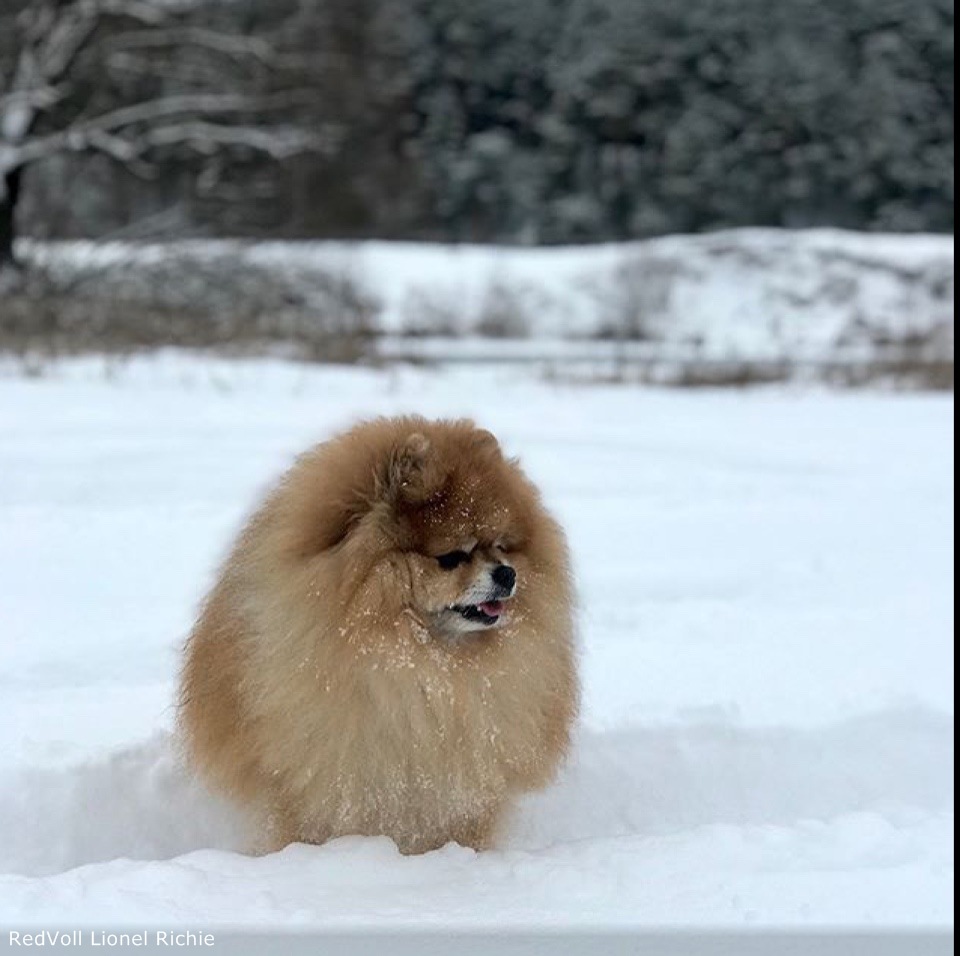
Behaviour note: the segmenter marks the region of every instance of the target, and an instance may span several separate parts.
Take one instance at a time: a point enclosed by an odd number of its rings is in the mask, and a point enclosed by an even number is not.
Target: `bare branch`
[[[81,152],[97,148],[96,142],[102,141],[102,134],[117,134],[138,126],[162,124],[175,120],[186,121],[196,117],[260,114],[300,104],[316,95],[309,91],[294,90],[259,97],[230,94],[188,94],[161,98],[118,109],[85,121],[81,121],[62,131],[26,140],[22,144],[8,137],[8,142],[14,142],[0,156],[0,168],[15,168],[64,152]]]
[[[225,148],[245,148],[265,154],[278,161],[307,152],[326,152],[332,148],[333,136],[309,132],[295,126],[232,126],[200,121],[195,121],[174,126],[150,129],[134,144],[138,150],[145,152],[153,149],[178,145],[188,145],[196,152],[211,155]]]
[[[259,96],[232,94],[187,94],[165,97],[121,108],[78,124],[74,128],[74,132],[82,133],[89,130],[115,131],[127,127],[190,114],[216,115],[257,113],[295,106],[311,101],[316,95],[314,91],[304,90],[291,90],[278,93]]]
[[[142,160],[142,153],[125,140],[105,133],[91,133],[87,140],[88,150],[105,154],[125,166],[136,175],[142,178],[153,178],[156,172],[155,168]]]
[[[34,46],[42,41],[52,28],[55,21],[56,11],[52,3],[47,0],[38,0],[38,2],[31,4],[24,9],[18,17],[18,21],[24,45]]]
[[[185,27],[180,29],[172,29],[130,32],[118,35],[109,39],[105,47],[110,51],[152,50],[191,46],[214,52],[237,59],[251,58],[269,66],[275,58],[274,50],[270,44],[258,38],[222,33],[206,29]]]
[[[139,161],[150,151],[171,146],[188,146],[200,154],[213,155],[227,148],[244,148],[263,153],[278,160],[307,152],[319,151],[329,146],[330,138],[287,126],[262,127],[225,125],[201,121],[194,121],[149,129],[133,138],[126,138],[98,132],[91,133],[86,138],[82,148],[103,153],[129,167],[139,175],[150,176],[153,167]]]
[[[88,46],[102,20],[107,17],[117,17],[155,26],[167,21],[168,13],[156,5],[135,0],[79,0],[61,7],[50,0],[36,0],[20,14],[18,20],[21,37],[19,55],[9,83],[4,84],[5,94],[0,103],[0,136],[9,143],[17,144],[27,138],[41,114],[59,101],[60,97],[51,98],[47,91],[59,85],[69,74],[81,52]]]
[[[53,87],[46,86],[28,90],[16,91],[0,96],[0,114],[7,110],[18,109],[43,110],[48,109],[60,102],[69,94],[70,88],[66,86]]]
[[[297,101],[293,94],[278,94],[273,96],[257,98],[237,96],[195,95],[164,98],[115,111],[57,133],[29,140],[18,146],[0,148],[0,173],[65,152],[101,152],[126,165],[133,166],[151,150],[185,144],[200,154],[212,154],[223,148],[248,148],[279,159],[307,152],[329,153],[335,151],[343,131],[331,128],[320,133],[289,125],[261,126],[221,123],[201,118],[207,116],[252,113]],[[143,176],[146,169],[142,166],[137,171]]]
[[[45,31],[47,36],[40,54],[40,61],[44,77],[49,82],[56,82],[66,74],[103,19],[107,17],[130,19],[146,25],[157,26],[165,22],[167,15],[161,7],[132,0],[80,0],[66,9],[61,18]]]
[[[99,15],[86,9],[87,5],[79,4],[76,8],[72,7],[58,20],[50,28],[44,41],[37,51],[38,78],[47,83],[56,83],[69,71],[77,56],[88,42],[98,26]]]
[[[89,0],[90,5],[98,9],[100,15],[134,20],[145,25],[158,26],[168,21],[171,12],[161,4],[146,2],[139,2],[139,0]]]

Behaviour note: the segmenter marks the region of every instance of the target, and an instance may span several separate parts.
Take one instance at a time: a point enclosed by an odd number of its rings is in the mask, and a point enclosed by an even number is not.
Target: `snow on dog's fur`
[[[514,796],[549,784],[566,752],[579,698],[574,652],[571,584],[565,538],[516,462],[506,459],[494,437],[466,421],[441,422],[404,418],[371,421],[305,454],[268,497],[240,536],[188,641],[181,690],[180,725],[190,760],[210,783],[253,813],[265,847],[278,847],[293,841],[320,843],[346,834],[389,835],[405,853],[424,852],[453,841],[476,848],[489,847]]]

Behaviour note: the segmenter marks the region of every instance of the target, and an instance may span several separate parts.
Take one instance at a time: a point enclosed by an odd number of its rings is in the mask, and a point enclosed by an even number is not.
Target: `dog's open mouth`
[[[457,606],[452,609],[469,621],[487,626],[493,626],[499,622],[506,609],[506,601],[490,601],[475,605]]]

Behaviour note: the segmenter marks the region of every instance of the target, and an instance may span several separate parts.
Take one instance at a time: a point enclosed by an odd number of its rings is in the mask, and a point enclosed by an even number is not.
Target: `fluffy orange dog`
[[[210,783],[254,813],[267,848],[298,841],[320,843],[345,834],[388,835],[406,853],[423,853],[452,841],[479,849],[490,846],[513,796],[548,785],[565,755],[578,702],[569,565],[564,535],[515,461],[505,459],[495,438],[466,421],[442,422],[406,418],[368,422],[304,455],[262,505],[240,536],[187,644],[181,691],[181,726],[190,759]]]

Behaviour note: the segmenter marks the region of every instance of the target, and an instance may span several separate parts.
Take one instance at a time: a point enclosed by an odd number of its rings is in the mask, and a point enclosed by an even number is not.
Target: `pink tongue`
[[[478,605],[479,609],[485,614],[490,617],[497,617],[501,615],[504,609],[504,602],[487,602],[482,604]]]

